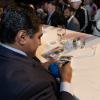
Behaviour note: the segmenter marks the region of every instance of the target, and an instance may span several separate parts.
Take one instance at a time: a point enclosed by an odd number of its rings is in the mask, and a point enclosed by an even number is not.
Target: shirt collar
[[[49,16],[50,16],[56,11],[51,11],[53,12],[49,12]]]
[[[22,51],[12,47],[5,44],[0,43],[0,45],[8,49],[13,51],[22,55],[27,56],[27,54],[26,53]]]

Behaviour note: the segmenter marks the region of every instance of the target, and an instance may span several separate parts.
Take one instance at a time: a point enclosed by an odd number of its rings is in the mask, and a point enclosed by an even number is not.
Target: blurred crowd
[[[18,0],[13,1],[20,6],[24,7],[33,11],[34,14],[38,15],[41,19],[43,24],[50,25],[52,26],[65,28],[71,30],[77,31],[80,32],[84,32],[90,34],[92,34],[100,36],[100,7],[98,5],[97,6],[93,0],[83,0],[85,1],[77,0],[65,0],[67,1],[61,0],[34,0],[32,3],[32,0],[28,0],[30,2],[26,2],[27,0],[23,0],[19,2]],[[5,8],[6,10],[6,7],[2,8],[1,6],[0,9],[0,18],[2,15],[2,13]],[[8,5],[11,5],[11,3],[8,3]]]

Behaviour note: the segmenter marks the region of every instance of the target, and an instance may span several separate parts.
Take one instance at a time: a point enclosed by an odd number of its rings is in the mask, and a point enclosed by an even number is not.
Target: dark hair
[[[1,16],[0,29],[0,41],[3,43],[14,43],[16,35],[17,35],[18,31],[23,30],[25,30],[28,35],[32,36],[37,32],[39,31],[39,27],[41,23],[39,19],[33,14],[31,12],[19,7],[9,7],[11,8],[7,8],[4,12],[2,18]]]
[[[55,0],[50,0],[46,2],[49,4],[53,4],[51,5],[57,6],[57,1]]]
[[[66,6],[64,9],[64,10],[69,9],[70,13],[72,11],[75,11],[75,9],[70,6]]]

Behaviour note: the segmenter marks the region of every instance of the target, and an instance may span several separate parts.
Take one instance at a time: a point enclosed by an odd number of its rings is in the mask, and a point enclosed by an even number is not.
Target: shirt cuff
[[[72,95],[73,95],[72,88],[71,84],[67,82],[61,82],[60,87],[60,92],[64,91],[70,93]]]

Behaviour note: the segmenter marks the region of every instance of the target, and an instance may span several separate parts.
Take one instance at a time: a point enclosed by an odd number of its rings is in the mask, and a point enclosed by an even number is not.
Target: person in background
[[[71,85],[72,71],[71,64],[70,62],[63,64],[60,70],[61,83],[58,86],[56,80],[49,71],[46,70],[42,65],[42,64],[36,56],[36,51],[39,45],[41,45],[42,27],[41,22],[38,17],[34,15],[31,12],[16,6],[14,7],[10,7],[5,10],[1,18],[0,27],[0,99],[5,100],[75,100],[71,91]]]
[[[65,7],[69,6],[71,6],[63,1],[65,0],[58,0],[58,6],[60,11],[63,12]]]
[[[48,1],[47,8],[47,12],[48,10],[47,14],[48,12],[46,19],[46,24],[49,25],[57,27],[59,26],[63,26],[64,24],[64,20],[65,22],[63,14],[59,11],[57,9],[57,2],[53,0],[54,1]]]
[[[70,0],[71,6],[71,7],[75,9],[75,16],[78,20],[80,25],[80,31],[82,32],[86,32],[87,34],[87,28],[89,19],[88,21],[88,15],[87,10],[83,7],[81,5],[82,1],[80,0]]]
[[[76,17],[75,16],[75,12],[73,8],[71,7],[66,7],[64,10],[64,14],[66,22],[65,20],[65,28],[70,29],[68,30],[80,31],[80,25]]]
[[[84,2],[84,8],[88,11],[89,19],[88,28],[87,28],[90,34],[91,33],[93,32],[92,25],[93,23],[92,22],[94,19],[94,17],[97,11],[97,5],[92,1],[94,0],[84,0],[83,4]]]
[[[95,15],[97,10],[97,5],[92,1],[94,0],[84,0],[84,6],[88,12],[89,18],[91,20],[93,20],[94,16]]]
[[[93,34],[99,36],[100,36],[100,7],[98,7],[98,9],[94,17],[95,25],[93,27]]]
[[[37,16],[39,16],[44,24],[45,24],[45,20],[47,16],[47,1],[45,1],[41,3],[41,6],[36,9]]]

